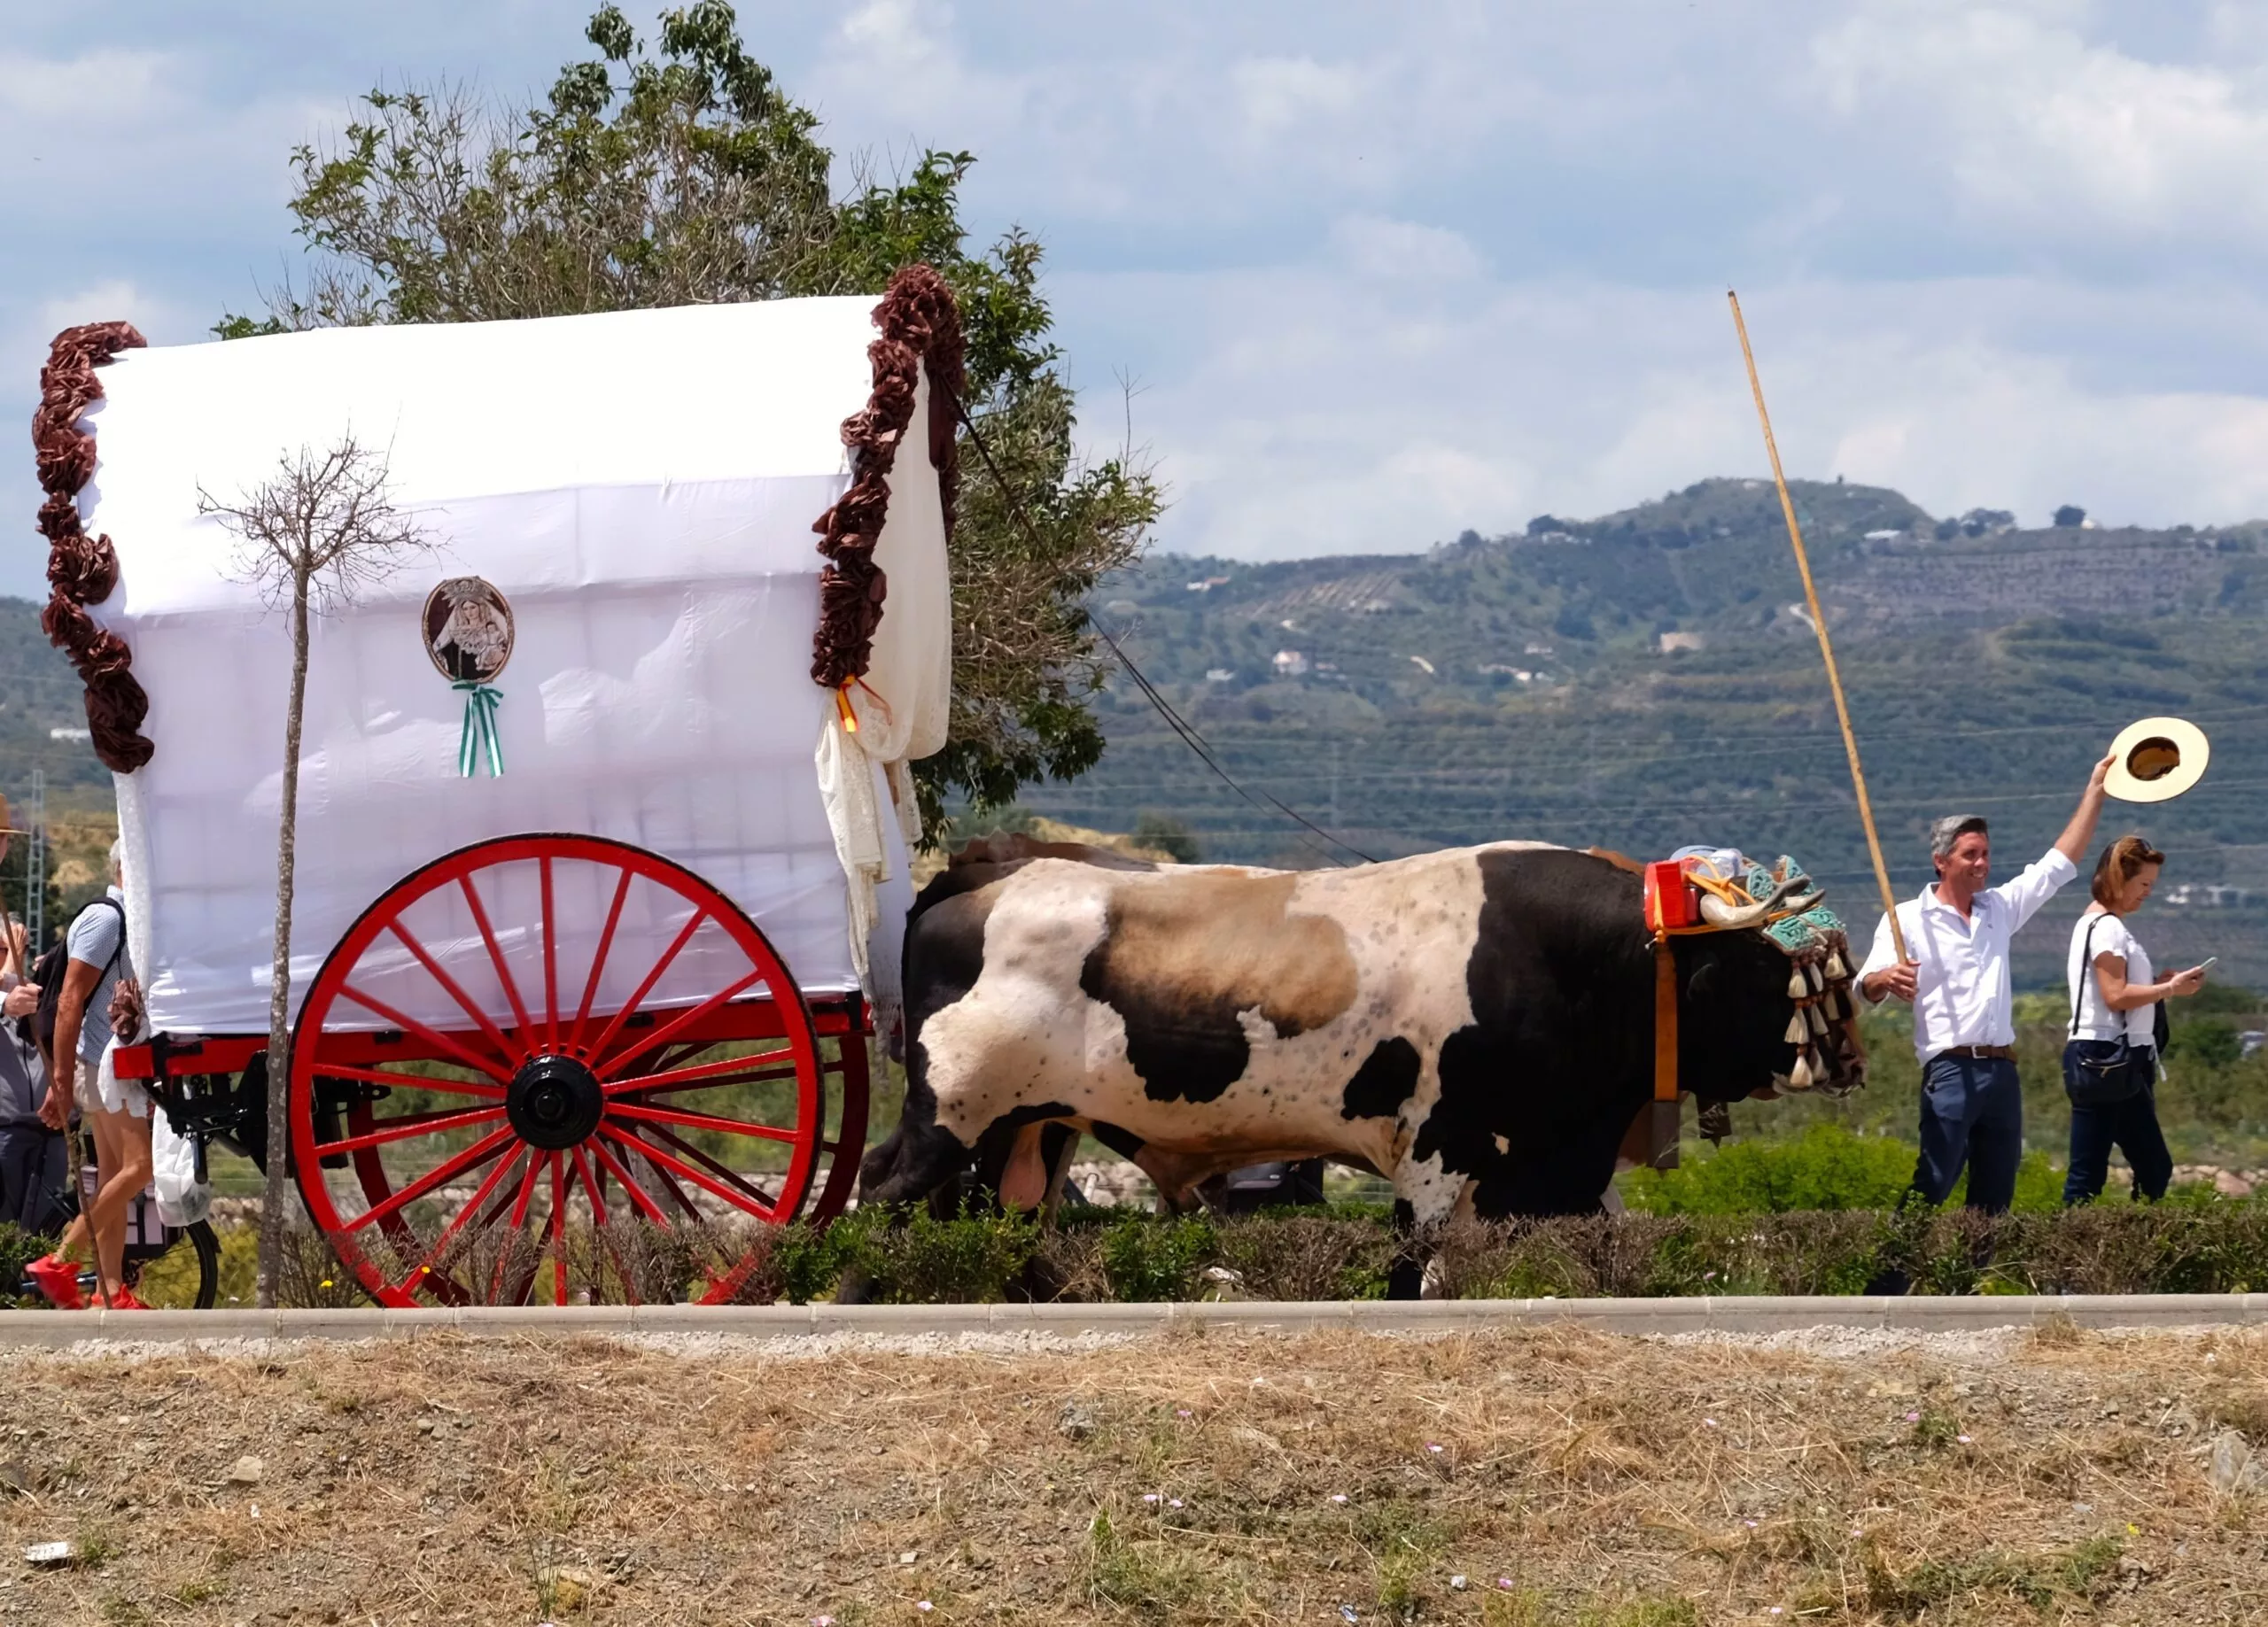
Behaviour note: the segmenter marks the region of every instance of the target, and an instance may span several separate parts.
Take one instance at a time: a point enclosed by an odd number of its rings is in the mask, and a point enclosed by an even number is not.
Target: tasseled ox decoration
[[[1670,940],[1685,934],[1747,930],[1760,931],[1791,962],[1785,991],[1792,1009],[1783,1038],[1795,1052],[1783,1088],[1798,1091],[1821,1089],[1840,1094],[1853,1089],[1863,1077],[1863,1062],[1851,1019],[1856,1012],[1847,993],[1851,975],[1846,931],[1840,918],[1822,906],[1821,892],[1799,865],[1785,856],[1769,869],[1729,849],[1707,849],[1644,865],[1644,921],[1656,947],[1657,984],[1655,1095],[1657,1103],[1674,1103],[1678,1094],[1675,1061],[1677,993]]]

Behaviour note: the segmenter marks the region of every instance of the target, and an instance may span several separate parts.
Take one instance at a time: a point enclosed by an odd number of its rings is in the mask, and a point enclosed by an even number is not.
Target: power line
[[[1757,802],[1733,796],[1722,796],[1708,800],[1683,802],[1650,802],[1640,803],[1603,805],[1576,801],[1549,804],[1535,802],[1495,804],[1491,810],[1510,814],[1527,813],[1536,817],[1566,817],[1646,813],[1676,814],[1756,812],[1777,814],[1851,811],[1854,804],[1843,802]],[[2076,794],[2061,789],[2052,791],[1962,794],[1959,799],[1964,806],[1986,806],[2023,802],[2076,801]],[[1088,786],[1049,793],[1053,799],[1119,801],[1107,787]],[[1880,804],[1887,808],[1930,810],[1946,802],[1946,795],[1891,800]],[[2217,782],[2216,791],[2268,790],[2268,780]]]
[[[1247,802],[1265,813],[1270,807],[1308,831],[1365,863],[1375,862],[1371,856],[1332,834],[1266,792],[1255,795],[1228,772],[1204,740],[1171,705],[1101,623],[1090,615],[1088,620],[1159,714],[1208,768]],[[1023,527],[1037,553],[1046,552],[1018,495],[1005,479],[964,404],[956,401],[957,412],[1000,493]],[[1317,849],[1335,864],[1345,864],[1324,849]]]
[[[2004,737],[2096,731],[2100,725],[2084,720],[1966,730],[1928,730],[1896,732],[1869,732],[1868,740],[1891,744],[1929,740],[1953,742]],[[1708,747],[1764,743],[1800,749],[1814,744],[1840,746],[1839,733],[1814,731],[1771,731],[1755,733],[1707,735],[1674,732],[1674,744]],[[1239,750],[1311,751],[1317,738],[1311,735],[1277,733],[1235,740]],[[2224,713],[2195,713],[2191,719],[2201,724],[2219,724],[2256,718],[2268,722],[2268,707],[2251,707]],[[1524,720],[1490,717],[1466,724],[1473,733],[1496,733]],[[1581,724],[1564,724],[1551,732],[1581,734]],[[1643,741],[1606,743],[1642,750]],[[1585,761],[1597,760],[1597,748],[1586,747]],[[1649,754],[1637,756],[1635,761],[1666,761]]]

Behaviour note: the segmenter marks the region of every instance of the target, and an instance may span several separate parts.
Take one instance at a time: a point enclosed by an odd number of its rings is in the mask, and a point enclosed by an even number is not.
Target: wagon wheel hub
[[[583,1063],[568,1056],[547,1055],[536,1057],[517,1070],[507,1092],[507,1117],[523,1141],[546,1151],[563,1151],[580,1144],[596,1130],[603,1113],[604,1096],[598,1079]]]

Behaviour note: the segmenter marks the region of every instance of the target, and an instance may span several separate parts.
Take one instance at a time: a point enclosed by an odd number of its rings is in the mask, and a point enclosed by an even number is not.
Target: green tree
[[[1167,854],[1180,864],[1201,863],[1201,846],[1184,821],[1172,816],[1146,810],[1138,816],[1131,839],[1138,846]]]
[[[1136,560],[1162,500],[1150,469],[1129,450],[1094,465],[1073,452],[1074,404],[1039,284],[1040,245],[1019,229],[972,253],[957,212],[971,153],[930,150],[905,174],[879,178],[857,167],[839,196],[816,116],[790,99],[742,45],[731,4],[703,0],[664,13],[650,49],[613,4],[594,14],[586,32],[600,58],[567,65],[537,105],[485,109],[458,88],[370,93],[338,141],[294,150],[292,211],[309,256],[304,285],[271,291],[264,316],[228,316],[215,329],[223,337],[351,323],[471,321],[881,291],[901,266],[924,260],[944,274],[959,298],[967,345],[968,412],[983,446],[962,430],[962,495],[952,550],[956,691],[948,746],[916,769],[927,829],[937,833],[947,796],[1000,805],[1030,780],[1074,778],[1099,760],[1105,740],[1090,709],[1108,667],[1084,607],[1098,578]]]

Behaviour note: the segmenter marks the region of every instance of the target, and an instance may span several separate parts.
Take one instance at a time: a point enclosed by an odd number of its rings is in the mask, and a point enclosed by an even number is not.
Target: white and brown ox
[[[1322,1155],[1376,1171],[1394,1183],[1398,1220],[1422,1226],[1464,1212],[1494,1218],[1596,1210],[1627,1132],[1653,1095],[1656,965],[1636,873],[1604,857],[1539,843],[1497,843],[1342,871],[1292,873],[1222,866],[1106,868],[1076,856],[958,864],[925,888],[909,921],[905,954],[907,1097],[901,1128],[866,1159],[863,1200],[887,1205],[922,1199],[976,1159],[1006,1205],[1029,1208],[1046,1197],[1055,1151],[1084,1129],[1135,1160],[1177,1205],[1208,1177],[1243,1165]],[[1744,909],[1705,898],[1713,933],[1673,939],[1678,1002],[1678,1083],[1705,1106],[1789,1087],[1794,1072],[1836,1093],[1860,1083],[1864,1065],[1843,977],[1824,990],[1830,1032],[1797,1070],[1805,973],[1760,928],[1768,914],[1816,903],[1794,884]],[[1847,976],[1848,956],[1837,930],[1808,960]]]

